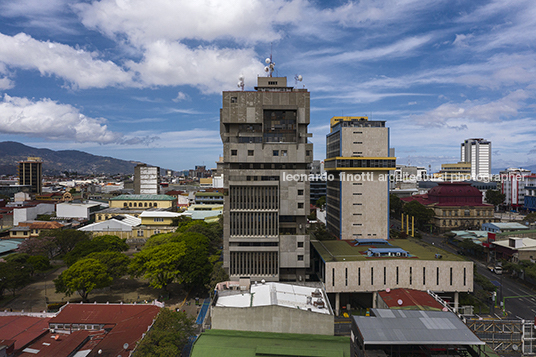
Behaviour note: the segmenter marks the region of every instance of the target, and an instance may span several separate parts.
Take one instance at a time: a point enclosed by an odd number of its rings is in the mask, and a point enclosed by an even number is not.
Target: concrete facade
[[[224,200],[224,267],[232,279],[245,276],[269,281],[305,279],[305,271],[309,266],[309,237],[306,232],[307,216],[309,212],[309,186],[306,180],[287,180],[288,175],[308,175],[313,156],[313,145],[306,139],[312,135],[307,133],[310,111],[310,96],[307,90],[287,87],[286,77],[259,77],[256,91],[235,91],[223,92],[223,103],[220,115],[220,131],[223,144],[223,159],[222,168],[226,193]]]
[[[37,157],[28,157],[27,161],[21,161],[18,163],[18,167],[19,185],[30,185],[30,192],[36,194],[41,194],[42,190],[42,162],[41,158]]]
[[[326,314],[317,314],[309,311],[271,305],[273,306],[266,306],[252,307],[240,309],[234,308],[216,307],[212,309],[212,329],[269,332],[323,335],[334,335],[334,316]]]
[[[389,129],[385,127],[385,121],[368,121],[368,117],[333,117],[331,121],[331,133],[327,135],[327,151],[324,169],[328,172],[327,193],[327,229],[340,239],[346,240],[360,238],[388,238],[389,232],[388,210],[389,198],[389,170],[396,170],[395,158],[389,157]]]
[[[473,263],[466,261],[424,260],[400,259],[386,259],[384,260],[326,262],[324,274],[321,279],[325,284],[326,293],[368,293],[389,289],[403,288],[421,290],[431,290],[435,292],[473,292]]]
[[[135,194],[148,194],[155,195],[159,194],[160,186],[160,168],[158,167],[147,166],[146,164],[139,164],[135,167],[134,182],[134,190]]]

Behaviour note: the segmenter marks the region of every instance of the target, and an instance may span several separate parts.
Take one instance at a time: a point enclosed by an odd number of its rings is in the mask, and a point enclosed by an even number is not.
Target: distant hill
[[[17,174],[17,162],[32,157],[40,157],[43,161],[43,174],[55,175],[65,171],[74,172],[81,174],[134,174],[134,167],[140,162],[122,160],[108,157],[94,155],[75,150],[65,150],[55,151],[48,149],[43,149],[35,148],[16,142],[0,142],[0,174],[9,175],[13,175]]]

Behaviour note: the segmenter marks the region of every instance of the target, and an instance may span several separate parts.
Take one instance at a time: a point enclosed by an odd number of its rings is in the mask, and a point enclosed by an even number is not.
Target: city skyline
[[[331,116],[367,116],[372,120],[385,120],[391,131],[390,146],[396,148],[397,163],[427,166],[437,171],[442,163],[456,163],[459,159],[459,143],[470,137],[481,137],[493,142],[493,172],[508,166],[524,167],[533,164],[536,151],[534,102],[536,78],[532,41],[536,35],[535,4],[529,1],[479,1],[470,3],[443,1],[366,1],[356,2],[268,1],[218,2],[126,1],[24,0],[15,2],[0,1],[0,141],[18,141],[30,146],[56,150],[71,149],[179,170],[201,165],[212,167],[223,151],[219,134],[219,113],[222,91],[239,90],[237,84],[239,75],[245,76],[245,90],[253,90],[258,75],[264,76],[264,59],[272,54],[276,67],[275,75],[288,77],[288,84],[311,91],[311,131],[315,159],[325,159],[325,142]],[[304,77],[301,83],[293,78],[298,74]]]

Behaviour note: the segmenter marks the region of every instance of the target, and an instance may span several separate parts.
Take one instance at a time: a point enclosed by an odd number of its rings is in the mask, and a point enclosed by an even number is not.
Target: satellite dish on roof
[[[402,299],[398,299],[397,303],[399,304],[397,305],[402,305],[403,304],[403,300]]]
[[[129,346],[129,344],[128,343],[124,343],[123,348],[125,350],[127,350]]]
[[[448,310],[445,306],[442,310],[443,312],[447,312]]]
[[[390,288],[386,288],[385,292],[386,290],[386,293],[390,293]]]

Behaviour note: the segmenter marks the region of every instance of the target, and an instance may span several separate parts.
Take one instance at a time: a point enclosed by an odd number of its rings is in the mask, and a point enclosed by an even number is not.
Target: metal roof
[[[3,239],[5,240],[0,240],[0,254],[6,253],[12,251],[13,251],[18,248],[18,247],[23,241],[24,240],[8,239]]]
[[[372,313],[375,317],[353,316],[355,322],[360,333],[363,338],[363,345],[485,345],[456,315],[450,312],[434,311],[401,310],[379,309],[371,309]]]

